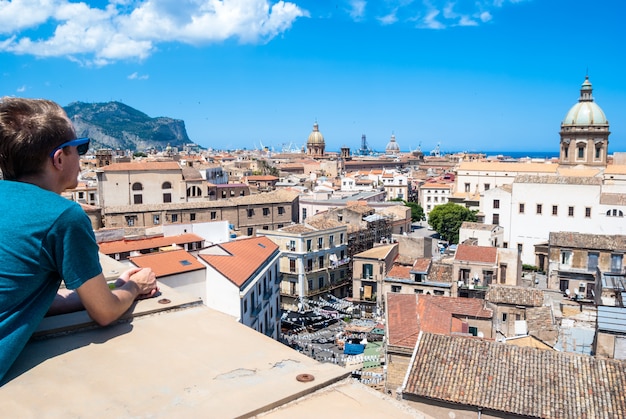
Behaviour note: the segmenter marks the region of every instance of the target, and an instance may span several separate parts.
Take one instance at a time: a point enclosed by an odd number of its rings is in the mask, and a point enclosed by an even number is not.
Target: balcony
[[[338,267],[348,264],[349,264],[351,258],[347,257],[346,258],[338,260],[337,262],[331,262],[331,267],[335,268]]]
[[[263,301],[259,301],[256,305],[251,308],[251,317],[256,317],[261,312],[263,307],[262,302]]]
[[[311,290],[307,290],[306,295],[308,297],[329,292],[344,286],[348,286],[352,282],[349,278],[345,278],[342,280],[337,281],[334,283],[325,285],[321,288]]]

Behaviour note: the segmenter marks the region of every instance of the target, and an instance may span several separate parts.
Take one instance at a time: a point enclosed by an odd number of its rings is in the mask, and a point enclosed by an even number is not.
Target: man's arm
[[[142,269],[132,269],[124,273],[120,278],[121,286],[111,291],[102,273],[88,280],[76,290],[82,304],[92,319],[102,326],[109,324],[120,317],[131,305],[138,298],[154,296],[158,290],[156,282],[156,277],[153,271],[147,267]]]

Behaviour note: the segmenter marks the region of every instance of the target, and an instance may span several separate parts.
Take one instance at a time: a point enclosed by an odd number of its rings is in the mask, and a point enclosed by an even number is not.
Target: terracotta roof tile
[[[406,279],[410,279],[411,266],[402,265],[398,264],[394,264],[390,271],[388,272],[387,277],[389,278]]]
[[[389,345],[401,346],[410,348],[414,347],[420,330],[418,321],[417,310],[417,296],[409,294],[387,294],[387,332]]]
[[[133,162],[129,163],[116,163],[106,166],[102,167],[101,170],[106,172],[121,171],[143,171],[172,170],[176,170],[180,171],[181,169],[180,165],[176,162]]]
[[[565,418],[626,418],[626,396],[622,390],[626,385],[626,362],[589,356],[510,345],[486,340],[422,333],[419,338],[413,362],[409,371],[405,394],[461,405],[472,406],[515,415],[548,419]]]
[[[485,295],[485,300],[496,304],[502,304],[521,305],[533,307],[541,307],[544,303],[544,294],[542,290],[533,288],[512,286],[498,285],[495,284],[490,286],[486,296]]]
[[[267,175],[251,175],[244,177],[249,181],[275,181],[279,180],[279,178],[275,176]]]
[[[434,304],[451,313],[452,315],[463,316],[486,319],[491,319],[493,315],[493,311],[485,307],[483,300],[480,299],[442,296],[422,295],[418,298],[428,301],[430,304]]]
[[[109,255],[120,253],[145,250],[169,246],[173,244],[180,245],[196,242],[204,242],[203,238],[194,234],[189,233],[175,236],[161,236],[149,238],[132,240],[127,239],[108,242],[103,242],[99,244],[100,252]]]
[[[439,296],[389,293],[387,297],[387,328],[389,345],[413,348],[416,342],[420,331],[445,334],[468,332],[467,323],[463,321],[463,317],[491,319],[493,314],[491,310],[484,308],[482,300],[465,298]]]
[[[428,273],[432,260],[431,258],[417,258],[413,264],[411,271],[413,272],[424,273]]]
[[[460,244],[457,248],[455,255],[455,260],[460,261],[477,262],[494,264],[497,260],[497,250],[495,247],[479,246],[466,245]]]
[[[171,275],[198,270],[205,269],[205,266],[189,253],[182,249],[180,250],[175,250],[158,252],[130,258],[133,263],[141,268],[148,267],[152,269],[158,278]]]
[[[213,246],[220,249],[224,252],[220,254],[212,254],[200,253],[199,257],[240,288],[244,285],[249,278],[276,252],[278,252],[278,246],[268,238],[264,236],[259,236],[231,241]]]

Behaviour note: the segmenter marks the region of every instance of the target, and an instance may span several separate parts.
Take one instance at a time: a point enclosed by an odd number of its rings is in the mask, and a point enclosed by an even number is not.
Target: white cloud
[[[383,16],[378,18],[379,22],[384,25],[388,25],[396,23],[398,19],[396,15],[395,10],[394,12],[387,14],[389,15]]]
[[[33,55],[39,57],[64,57],[84,65],[104,65],[120,60],[142,60],[150,56],[164,43],[184,43],[199,46],[231,39],[244,43],[265,43],[289,30],[299,17],[310,17],[308,11],[297,5],[307,0],[108,0],[106,6],[100,8],[78,0],[0,0],[0,52]],[[415,23],[418,28],[443,29],[454,26],[476,26],[492,21],[494,10],[527,0],[395,0],[339,0],[332,2],[309,0],[306,5],[318,10],[317,16],[332,16],[336,9],[347,14],[354,21],[366,21],[369,16],[382,25]],[[336,2],[340,2],[345,6],[339,7]]]
[[[349,5],[349,12],[348,12],[350,16],[353,20],[358,21],[362,19],[365,15],[366,1],[362,0],[350,0]]]
[[[478,22],[477,22],[468,16],[464,16],[461,16],[458,22],[458,25],[461,26],[478,26]]]
[[[345,9],[353,21],[366,21],[372,18],[382,25],[415,23],[418,28],[433,29],[443,29],[456,26],[479,26],[492,20],[494,12],[503,7],[506,7],[529,0],[475,0],[471,1],[461,0],[382,0],[366,2],[365,0],[342,0],[348,5]],[[317,2],[316,7],[322,8],[321,3]]]
[[[102,65],[121,59],[144,59],[154,52],[160,42],[180,42],[198,45],[234,38],[246,43],[263,43],[288,30],[297,18],[308,16],[307,12],[291,2],[279,1],[271,5],[268,0],[148,0],[141,2],[114,0],[103,9],[92,7],[85,3],[73,3],[66,0],[0,0],[0,34],[8,35],[6,39],[0,39],[0,51],[32,55],[40,57],[63,56],[83,64]],[[26,30],[38,32],[32,38],[21,33]]]
[[[146,80],[150,77],[147,75],[140,75],[136,72],[135,72],[126,77],[130,80]]]
[[[28,88],[24,85],[19,87],[15,90],[19,93],[22,93],[26,91],[27,89]]]
[[[439,10],[434,9],[429,11],[418,26],[419,27],[431,29],[444,29],[446,26],[437,19],[438,15],[440,14]]]

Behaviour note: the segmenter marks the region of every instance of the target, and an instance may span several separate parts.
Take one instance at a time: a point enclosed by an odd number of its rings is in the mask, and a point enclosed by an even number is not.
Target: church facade
[[[479,216],[486,223],[499,225],[504,228],[503,246],[517,249],[524,264],[536,265],[545,270],[559,269],[559,262],[548,262],[547,249],[550,232],[573,232],[606,235],[626,235],[626,165],[608,164],[609,124],[604,112],[593,100],[591,83],[587,77],[581,87],[579,100],[567,113],[561,124],[560,137],[560,156],[558,162],[535,163],[461,162],[457,167],[454,197],[460,204],[465,199],[469,207],[478,203]]]

